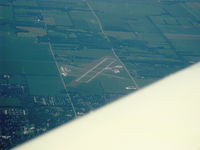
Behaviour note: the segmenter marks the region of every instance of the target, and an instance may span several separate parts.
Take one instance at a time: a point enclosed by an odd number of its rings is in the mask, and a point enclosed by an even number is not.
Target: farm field
[[[147,0],[83,0],[2,0],[0,3],[0,150],[9,149],[44,133],[63,124],[75,119],[114,101],[121,97],[134,92],[173,73],[200,61],[200,2],[197,0]]]

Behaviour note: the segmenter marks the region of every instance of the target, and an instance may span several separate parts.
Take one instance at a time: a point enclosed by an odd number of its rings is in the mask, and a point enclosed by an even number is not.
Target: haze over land
[[[137,90],[172,73],[184,68],[200,60],[200,2],[196,1],[170,1],[162,0],[158,1],[152,0],[137,1],[131,0],[38,0],[5,0],[0,2],[0,118],[0,149],[7,149],[43,133],[62,124],[74,119],[111,102],[122,96],[126,95]]]

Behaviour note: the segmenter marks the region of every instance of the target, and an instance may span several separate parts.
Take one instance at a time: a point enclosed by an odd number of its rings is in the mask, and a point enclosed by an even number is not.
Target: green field
[[[0,117],[4,118],[0,126],[0,133],[10,137],[9,141],[0,137],[0,145],[8,149],[35,136],[39,135],[68,121],[74,119],[130,93],[134,92],[173,73],[200,61],[200,2],[197,0],[182,1],[152,0],[147,1],[125,0],[17,0],[2,0],[0,3]],[[9,127],[9,125],[15,126],[15,128]]]

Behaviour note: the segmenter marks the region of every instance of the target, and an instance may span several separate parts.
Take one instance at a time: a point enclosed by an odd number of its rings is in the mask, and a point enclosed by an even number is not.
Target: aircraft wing
[[[199,118],[200,114],[200,62],[198,64],[170,76],[158,82],[135,93],[125,97],[120,100],[89,114],[66,125],[64,125],[38,138],[16,148],[16,150],[35,150],[44,149],[53,150],[57,149],[62,150],[95,150],[123,150],[121,149],[130,150],[196,150],[200,150],[200,122]]]

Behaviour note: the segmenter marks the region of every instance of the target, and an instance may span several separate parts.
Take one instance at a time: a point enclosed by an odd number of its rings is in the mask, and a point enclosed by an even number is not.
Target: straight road
[[[99,18],[96,14],[92,7],[88,2],[87,0],[83,0],[87,5],[91,12],[94,16],[95,17],[97,22],[98,22],[99,27],[101,31],[104,36],[104,37],[108,42],[112,42],[110,40],[104,31],[102,24]],[[121,60],[117,55],[114,48],[111,49],[113,54],[115,57],[121,64],[125,70],[132,81],[134,85],[138,90],[139,88],[139,87],[137,83],[130,73],[126,66],[124,64]]]
[[[71,98],[69,94],[65,83],[63,77],[59,68],[58,62],[57,61],[55,57],[55,55],[53,51],[52,46],[49,40],[48,44],[50,52],[55,63],[58,71],[59,72],[59,76],[64,88],[66,92],[66,95],[69,99],[69,101],[72,107],[72,109],[74,113],[75,117],[77,117],[77,114]],[[48,33],[47,26],[45,22],[44,22],[46,33]],[[42,15],[42,10],[41,13]]]

